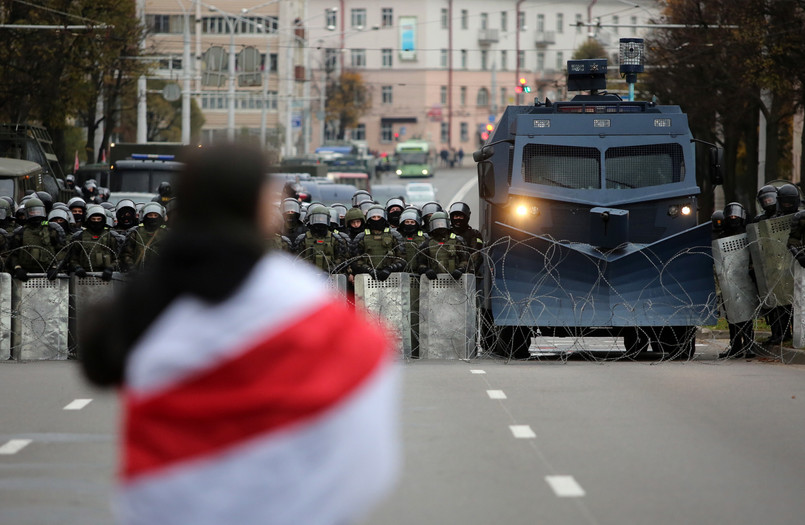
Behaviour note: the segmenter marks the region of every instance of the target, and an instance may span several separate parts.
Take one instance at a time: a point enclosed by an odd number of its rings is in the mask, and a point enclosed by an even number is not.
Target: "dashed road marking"
[[[486,391],[490,399],[496,400],[503,399],[507,399],[507,397],[505,393],[501,390],[488,390]]]
[[[87,406],[93,399],[76,399],[64,407],[64,410],[80,410]]]
[[[510,425],[509,427],[514,437],[520,439],[531,439],[536,438],[536,435],[533,431],[529,425]]]
[[[483,370],[477,369],[472,369],[470,370],[471,374],[485,374],[487,373]]]
[[[33,441],[30,439],[13,439],[0,446],[0,455],[11,455],[15,454],[24,448]]]
[[[585,492],[581,486],[576,482],[573,476],[565,475],[558,475],[554,476],[546,476],[546,482],[551,486],[557,497],[580,497],[585,496]]]

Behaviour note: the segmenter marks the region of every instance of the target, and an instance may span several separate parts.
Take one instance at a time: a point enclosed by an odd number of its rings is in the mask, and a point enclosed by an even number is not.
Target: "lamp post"
[[[182,72],[183,76],[182,99],[182,125],[181,140],[183,144],[188,145],[190,142],[190,129],[191,125],[190,114],[191,73],[190,40],[189,16],[187,11],[182,4],[180,0],[176,0],[183,14],[183,59]]]

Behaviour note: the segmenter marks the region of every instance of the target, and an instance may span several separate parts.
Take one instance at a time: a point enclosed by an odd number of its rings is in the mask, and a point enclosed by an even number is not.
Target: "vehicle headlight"
[[[428,170],[427,169],[423,169],[422,172],[423,175],[427,175],[428,174]]]
[[[692,210],[690,206],[686,205],[684,205],[681,209],[681,213],[686,216],[691,214]]]
[[[396,172],[397,175],[401,175],[402,174],[402,170],[401,169],[397,169]]]
[[[516,216],[517,215],[521,217],[525,217],[528,213],[528,208],[524,205],[518,205],[515,209]]]

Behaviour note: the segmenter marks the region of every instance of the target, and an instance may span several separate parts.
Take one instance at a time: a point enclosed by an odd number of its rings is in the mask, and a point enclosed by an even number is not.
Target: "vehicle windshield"
[[[597,148],[555,145],[533,144],[527,144],[523,149],[522,175],[525,182],[574,189],[600,189],[600,152]]]
[[[605,155],[606,185],[607,189],[627,189],[668,184],[683,181],[685,172],[684,157],[681,145],[673,143],[671,144],[660,144],[611,148],[607,149]]]
[[[0,140],[0,157],[4,157],[30,161],[35,162],[43,166],[47,166],[46,161],[36,144],[34,139],[16,138],[8,138]]]
[[[14,194],[14,180],[11,178],[0,178],[0,195],[5,196],[9,196],[16,199],[16,197]]]
[[[173,183],[173,178],[174,172],[165,170],[129,169],[121,169],[114,172],[112,178],[110,192],[129,192],[152,193],[156,193],[159,186],[162,181]]]
[[[398,155],[400,162],[407,164],[427,164],[428,160],[428,156],[427,152],[400,152]]]

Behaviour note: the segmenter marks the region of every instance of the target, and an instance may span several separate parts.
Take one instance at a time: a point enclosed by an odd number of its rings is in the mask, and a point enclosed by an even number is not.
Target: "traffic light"
[[[494,130],[494,125],[491,123],[487,123],[485,126],[485,130],[481,132],[481,139],[484,141],[488,140],[489,137]]]
[[[524,76],[519,79],[519,85],[515,87],[515,92],[519,94],[520,93],[528,93],[532,92],[530,87],[527,83],[527,80]]]

